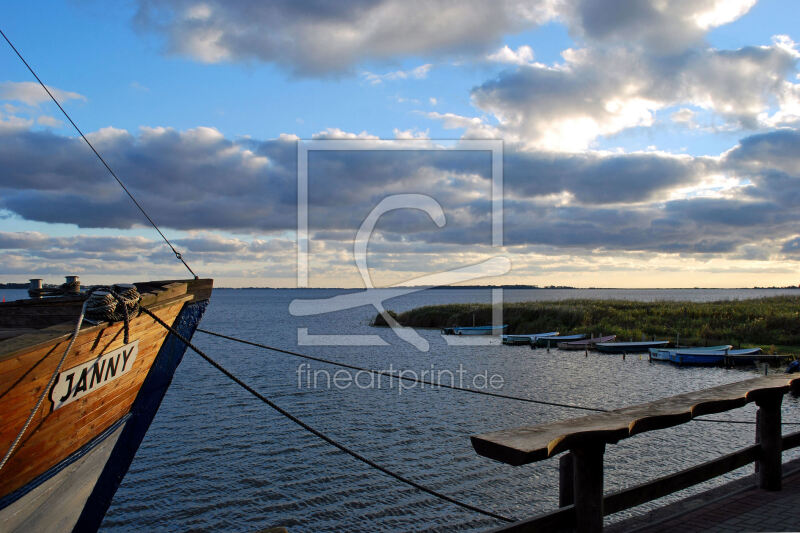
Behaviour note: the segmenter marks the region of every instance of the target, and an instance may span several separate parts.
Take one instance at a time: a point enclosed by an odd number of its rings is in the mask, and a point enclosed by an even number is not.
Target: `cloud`
[[[0,100],[6,100],[20,102],[32,106],[37,106],[45,102],[52,101],[43,88],[37,82],[18,82],[6,81],[0,83]],[[76,100],[87,101],[86,97],[75,92],[71,92],[48,86],[48,90],[62,103],[71,100]]]
[[[643,251],[690,255],[714,254],[756,258],[779,252],[782,243],[800,233],[795,213],[800,197],[800,132],[781,130],[743,138],[739,144],[718,158],[647,152],[625,154],[529,152],[507,143],[504,160],[506,243],[521,250],[550,245],[582,254],[589,250]],[[232,141],[211,127],[179,131],[168,128],[144,128],[135,134],[107,127],[90,134],[94,143],[162,228],[202,233],[176,239],[178,246],[209,261],[257,260],[270,250],[281,256],[293,253],[285,234],[296,229],[296,145],[293,135],[270,140],[243,139]],[[491,241],[491,160],[484,151],[426,150],[434,145],[423,140],[419,150],[387,150],[389,141],[375,141],[375,151],[313,151],[309,153],[309,220],[316,250],[341,258],[349,254],[347,241],[375,205],[388,195],[415,192],[429,195],[443,205],[448,223],[437,229],[425,214],[415,211],[393,212],[381,218],[376,237],[399,253],[425,249],[451,254],[454,246],[480,247]],[[76,139],[44,131],[0,130],[0,207],[31,221],[78,224],[82,227],[126,229],[144,224],[141,216],[116,185]],[[36,250],[63,258],[70,246],[80,251],[93,242],[98,250],[123,249],[140,250],[142,242],[60,241],[58,249],[39,234],[0,238],[0,246]],[[326,134],[336,139],[375,137],[329,129]],[[210,230],[253,235],[251,239],[207,235]],[[160,261],[170,260],[157,249],[149,251]],[[722,187],[718,194],[706,195],[705,190]],[[776,242],[764,245],[765,235]],[[416,135],[398,131],[398,136]]]
[[[657,111],[674,106],[691,106],[712,112],[733,127],[752,129],[776,120],[791,121],[800,110],[800,86],[785,79],[797,69],[797,51],[777,39],[771,46],[752,46],[734,50],[695,49],[671,55],[625,46],[599,46],[566,50],[563,54],[564,63],[551,66],[532,64],[503,72],[472,90],[473,103],[480,109],[493,115],[499,123],[498,130],[508,139],[523,143],[530,149],[573,151],[586,150],[599,137],[612,135],[633,127],[649,127],[654,125]],[[785,104],[782,113],[767,114],[777,101]]]
[[[425,79],[433,65],[429,63],[428,64],[424,64],[410,70],[400,70],[391,72],[384,74],[377,74],[367,71],[363,72],[362,75],[368,82],[374,85],[380,84],[385,81],[389,81],[411,79]]]
[[[609,3],[590,0],[578,0],[562,3],[561,15],[572,30],[589,41],[629,45],[633,44],[666,53],[675,53],[700,44],[706,32],[716,27],[732,22],[747,13],[757,0],[682,0],[667,2],[656,0],[623,0]]]
[[[512,50],[508,45],[504,45],[502,48],[495,52],[486,56],[486,60],[493,62],[520,65],[525,65],[533,63],[534,55],[533,49],[527,45],[521,45],[516,50]]]
[[[368,61],[393,61],[400,57],[442,55],[483,52],[500,40],[504,34],[514,33],[549,20],[555,16],[556,1],[549,0],[532,4],[518,0],[506,0],[489,3],[477,0],[454,3],[447,0],[435,0],[427,2],[405,2],[401,0],[322,2],[300,5],[291,0],[264,2],[226,2],[222,0],[207,0],[201,3],[193,0],[139,0],[135,23],[138,28],[165,36],[168,51],[208,62],[256,60],[278,64],[299,75],[327,75],[350,71],[355,65]]]

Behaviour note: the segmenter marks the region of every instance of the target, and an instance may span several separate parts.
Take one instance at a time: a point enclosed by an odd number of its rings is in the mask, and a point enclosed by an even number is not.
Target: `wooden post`
[[[759,488],[771,491],[780,491],[782,486],[782,447],[781,406],[783,394],[759,398],[756,402],[759,408],[757,414],[757,442],[761,447],[761,454],[756,463],[756,470]]]
[[[573,480],[574,486],[574,501],[577,532],[594,532],[601,531],[603,526],[603,457],[606,443],[600,442],[586,445],[572,449],[574,474]]]
[[[560,457],[559,462],[559,507],[565,507],[574,503],[574,462],[572,453],[568,452]]]

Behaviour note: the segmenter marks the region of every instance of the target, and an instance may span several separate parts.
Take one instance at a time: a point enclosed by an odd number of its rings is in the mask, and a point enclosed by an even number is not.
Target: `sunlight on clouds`
[[[756,4],[758,0],[716,0],[709,8],[708,10],[694,14],[692,18],[695,24],[701,29],[706,30],[727,24],[736,20],[744,15]]]
[[[734,198],[741,194],[742,189],[747,187],[752,186],[748,181],[718,173],[713,173],[705,176],[692,186],[676,188],[668,192],[667,200],[682,200],[692,198]]]

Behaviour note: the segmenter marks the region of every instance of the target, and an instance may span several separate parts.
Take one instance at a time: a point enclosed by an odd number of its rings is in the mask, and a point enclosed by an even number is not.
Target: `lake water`
[[[281,524],[291,531],[482,531],[500,523],[431,497],[367,467],[296,426],[229,381],[192,352],[187,352],[161,407],[103,523],[102,531],[162,530],[252,531]],[[469,435],[578,416],[583,412],[421,386],[401,390],[384,377],[380,387],[327,388],[321,378],[316,388],[307,386],[305,360],[196,333],[195,343],[262,393],[309,424],[390,469],[455,498],[518,519],[557,508],[558,459],[515,468],[477,456],[470,444]],[[502,376],[504,394],[611,409],[756,376],[756,369],[682,368],[648,362],[646,356],[619,356],[502,346],[449,346],[435,330],[418,330],[432,348],[422,353],[387,329],[369,327],[375,309],[366,306],[321,316],[293,317],[287,308],[295,298],[325,298],[348,291],[324,290],[216,289],[201,326],[213,331],[373,369],[462,371],[466,381],[485,374]],[[641,435],[607,447],[605,491],[633,485],[749,445],[754,439],[753,425],[693,423]],[[707,301],[798,293],[790,290],[506,290],[505,301],[599,298]],[[427,304],[490,301],[490,290],[440,289],[414,293],[386,302],[387,308],[400,311]],[[298,328],[307,328],[308,334],[380,334],[389,345],[344,347],[298,346]],[[800,421],[798,399],[785,397],[784,421]],[[753,405],[714,417],[754,421]],[[311,361],[311,372],[335,372],[338,368]],[[749,467],[725,476],[729,479],[752,472]]]

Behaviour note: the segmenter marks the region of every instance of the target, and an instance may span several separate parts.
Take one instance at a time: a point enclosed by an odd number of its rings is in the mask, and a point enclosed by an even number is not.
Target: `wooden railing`
[[[757,486],[765,490],[780,490],[782,475],[781,451],[800,446],[800,432],[783,436],[781,430],[781,405],[783,396],[790,390],[800,391],[800,379],[785,375],[762,377],[671,397],[654,402],[568,420],[489,433],[471,437],[473,447],[481,455],[516,466],[543,460],[564,452],[559,464],[559,509],[503,527],[496,531],[519,532],[574,529],[581,532],[602,530],[603,517],[653,500],[711,479],[752,463],[756,464]],[[685,423],[698,416],[726,411],[743,406],[754,401],[758,407],[756,418],[756,444],[694,467],[607,495],[603,495],[603,458],[606,446],[640,433],[666,428]]]

